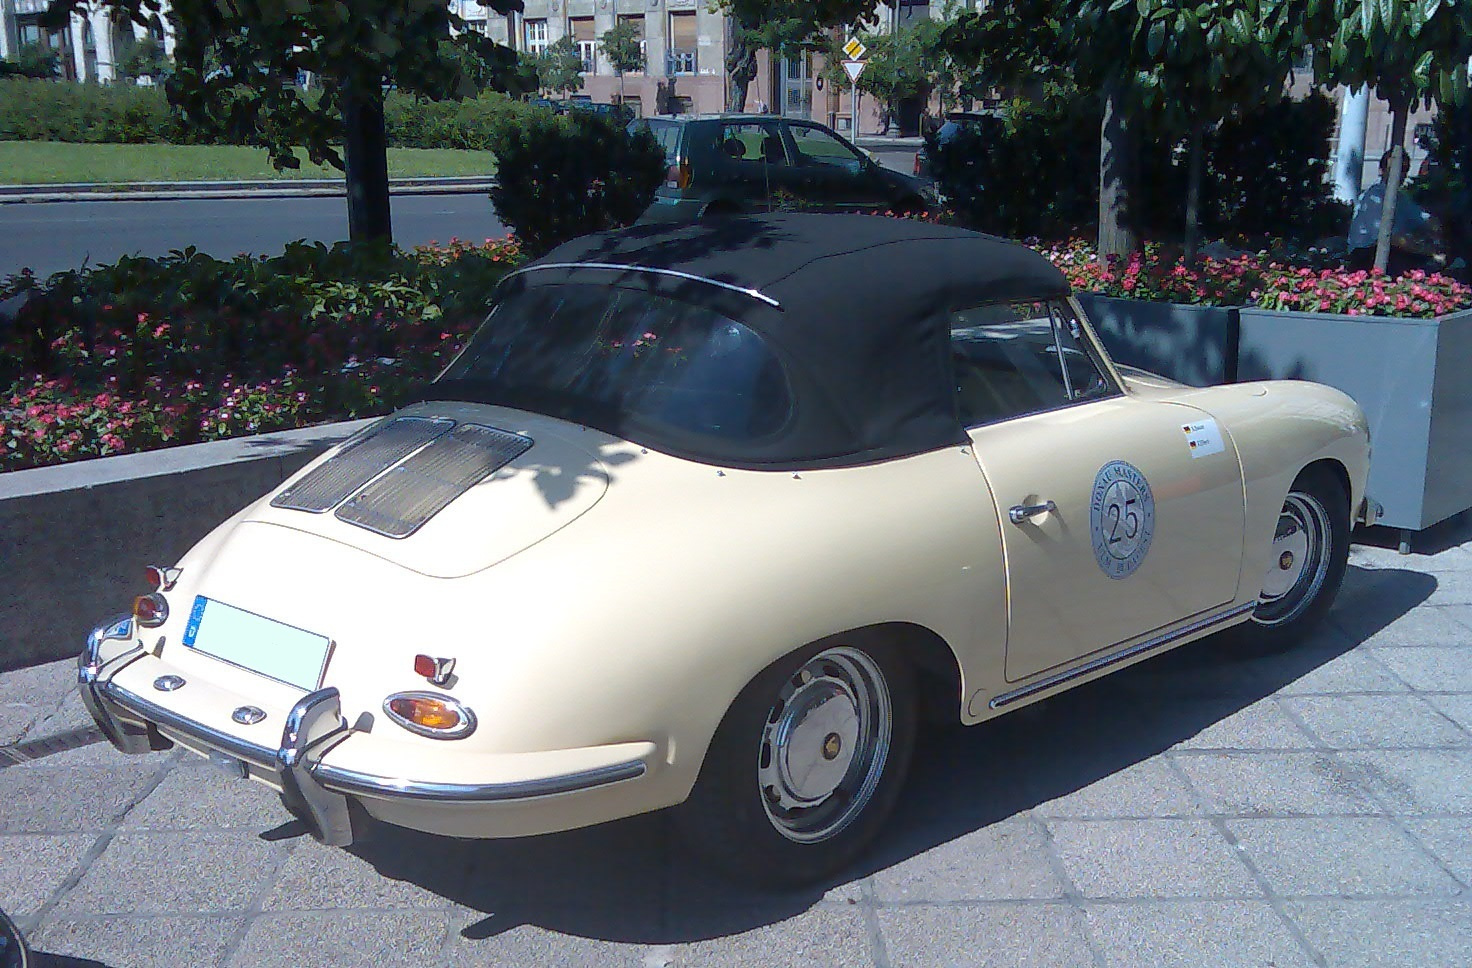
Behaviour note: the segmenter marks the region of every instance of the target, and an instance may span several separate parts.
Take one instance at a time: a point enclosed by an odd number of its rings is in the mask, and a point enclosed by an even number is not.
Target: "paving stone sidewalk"
[[[1344,590],[1323,632],[1289,656],[1244,660],[1214,641],[1191,646],[982,727],[926,736],[904,799],[874,851],[855,869],[825,888],[777,895],[730,887],[686,858],[659,814],[558,836],[507,842],[457,842],[388,829],[349,850],[324,848],[303,837],[273,795],[176,751],[129,759],[98,743],[0,769],[0,903],[31,935],[43,966],[365,965],[647,966],[1119,966],[1399,966],[1433,968],[1472,965],[1472,525],[1458,523],[1421,536],[1421,555],[1356,545]],[[0,747],[85,726],[66,662],[0,675]]]

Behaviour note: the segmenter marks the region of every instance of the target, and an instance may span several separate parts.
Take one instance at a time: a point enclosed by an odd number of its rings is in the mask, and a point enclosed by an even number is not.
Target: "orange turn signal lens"
[[[461,738],[474,730],[476,721],[470,710],[451,697],[429,693],[401,693],[388,698],[384,705],[385,712],[396,722],[415,733],[436,738]]]
[[[139,626],[151,628],[161,626],[167,620],[169,611],[167,602],[162,595],[155,593],[136,597],[133,607],[133,615]]]

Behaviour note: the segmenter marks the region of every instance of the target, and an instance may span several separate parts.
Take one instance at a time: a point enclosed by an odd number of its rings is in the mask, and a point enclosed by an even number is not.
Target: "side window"
[[[779,166],[787,165],[787,161],[780,136],[775,126],[761,123],[736,123],[722,125],[721,133],[720,156],[730,162]]]
[[[1109,395],[1113,390],[1088,351],[1079,322],[1066,304],[1041,301],[987,304],[953,314],[951,321],[951,347],[960,417],[966,426],[990,423],[1065,406],[1070,403]]]
[[[839,168],[856,174],[863,169],[865,159],[854,150],[823,129],[792,123],[789,128],[797,153],[798,164],[806,166],[820,165]]]

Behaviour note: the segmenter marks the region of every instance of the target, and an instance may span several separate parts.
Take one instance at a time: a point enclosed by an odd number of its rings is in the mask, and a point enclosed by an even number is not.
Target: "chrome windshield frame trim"
[[[462,784],[426,782],[393,779],[321,764],[314,771],[315,778],[327,789],[347,794],[383,799],[439,802],[480,803],[525,800],[583,791],[642,777],[647,771],[646,762],[637,759],[563,775],[502,783]]]
[[[506,281],[529,272],[551,269],[590,269],[637,272],[664,276],[711,285],[755,299],[780,310],[780,301],[758,290],[678,270],[640,265],[597,262],[558,262],[536,264],[516,270],[504,277],[502,284]]]
[[[1250,612],[1257,607],[1258,601],[1231,607],[1204,617],[1183,627],[1153,637],[1145,641],[1099,657],[1076,667],[1056,673],[1045,678],[994,697],[988,704],[991,709],[998,709],[1022,699],[1115,664],[1160,648],[1185,637],[1208,629]]]

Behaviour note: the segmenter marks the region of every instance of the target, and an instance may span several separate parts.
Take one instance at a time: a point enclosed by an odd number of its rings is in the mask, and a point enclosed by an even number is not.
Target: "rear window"
[[[636,120],[631,124],[631,130],[636,125],[643,125],[648,128],[664,151],[667,166],[677,164],[681,124],[672,121],[656,119]]]
[[[768,436],[784,427],[793,408],[784,369],[764,339],[751,329],[710,309],[637,290],[579,283],[526,288],[504,298],[461,356],[447,369],[442,379],[474,381],[494,387],[494,400],[616,432],[628,421],[655,432],[746,442]]]

